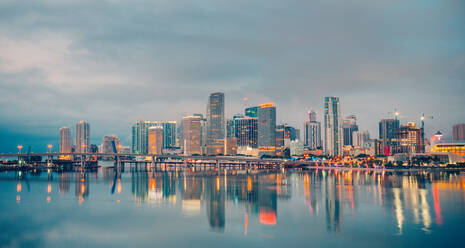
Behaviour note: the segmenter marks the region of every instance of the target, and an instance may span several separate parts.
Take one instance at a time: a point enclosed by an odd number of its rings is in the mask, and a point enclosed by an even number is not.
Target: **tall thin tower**
[[[326,154],[331,156],[342,155],[342,141],[343,143],[342,134],[342,129],[341,114],[339,98],[337,97],[325,97],[325,104],[324,129],[325,133],[324,144],[324,149]]]
[[[224,154],[225,125],[224,108],[224,93],[218,92],[216,93],[212,93],[209,98],[207,108],[207,126],[206,130],[207,142],[207,155],[215,155]]]
[[[90,148],[90,124],[82,120],[80,122],[76,124],[76,129],[75,146],[76,152],[81,153],[88,152]]]

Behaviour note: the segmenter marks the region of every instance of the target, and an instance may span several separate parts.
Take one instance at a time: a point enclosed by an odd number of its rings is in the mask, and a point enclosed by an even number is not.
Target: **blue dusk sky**
[[[435,117],[426,121],[427,136],[440,129],[449,138],[453,124],[465,123],[465,0],[388,0],[384,1],[362,0],[285,0],[239,0],[235,1],[211,0],[165,0],[141,1],[49,0],[31,1],[1,0],[0,6],[0,152],[16,151],[16,144],[31,145],[34,151],[45,151],[47,143],[58,144],[58,128],[70,125],[74,137],[76,122],[82,119],[91,124],[92,143],[100,144],[102,135],[117,134],[127,146],[130,142],[130,127],[136,120],[180,120],[181,116],[205,112],[209,93],[220,91],[225,92],[226,117],[243,111],[244,97],[248,98],[247,106],[272,101],[277,105],[278,123],[286,122],[300,129],[309,109],[317,110],[321,121],[325,96],[340,96],[343,117],[355,113],[361,129],[368,129],[373,139],[378,137],[378,121],[396,108],[400,112],[402,122],[417,121],[422,112]]]

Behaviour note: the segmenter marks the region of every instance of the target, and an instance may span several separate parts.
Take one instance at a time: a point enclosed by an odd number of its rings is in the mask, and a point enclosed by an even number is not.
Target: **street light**
[[[50,154],[53,146],[52,144],[48,144],[47,146],[49,150],[49,152]]]
[[[82,144],[81,146],[82,148],[82,152],[85,153],[86,144]]]
[[[19,151],[20,154],[23,147],[22,145],[18,145],[17,147]]]

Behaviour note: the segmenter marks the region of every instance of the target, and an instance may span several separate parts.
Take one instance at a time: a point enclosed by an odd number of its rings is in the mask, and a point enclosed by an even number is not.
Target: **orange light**
[[[263,207],[264,208],[260,208],[259,217],[260,223],[266,225],[276,225],[276,216],[275,212],[271,209]]]
[[[261,108],[272,107],[275,105],[273,104],[275,103],[272,102],[268,103],[260,104],[260,106]]]
[[[22,188],[22,186],[19,182],[17,185],[17,191],[18,193],[21,192]]]

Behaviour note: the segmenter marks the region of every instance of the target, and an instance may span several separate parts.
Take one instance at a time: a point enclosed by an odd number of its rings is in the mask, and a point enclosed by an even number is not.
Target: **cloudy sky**
[[[127,146],[130,141],[130,127],[135,120],[179,120],[184,114],[205,113],[208,94],[218,91],[225,92],[227,117],[243,110],[245,96],[249,105],[271,101],[277,104],[278,121],[301,127],[309,108],[322,113],[324,96],[340,96],[343,116],[357,114],[361,129],[368,129],[373,137],[377,137],[377,122],[395,108],[401,113],[402,121],[417,120],[422,112],[435,118],[426,122],[427,134],[440,130],[450,137],[452,125],[465,121],[465,0],[389,0],[385,1],[361,0],[301,0],[246,0],[228,1],[218,0],[86,1],[49,0],[33,1],[1,0],[0,6],[0,152],[15,151],[16,144],[31,145],[35,151],[45,150],[46,143],[58,144],[58,128],[64,125],[72,127],[73,136],[75,123],[82,119],[91,123],[92,143],[100,143],[102,135],[117,134]]]

